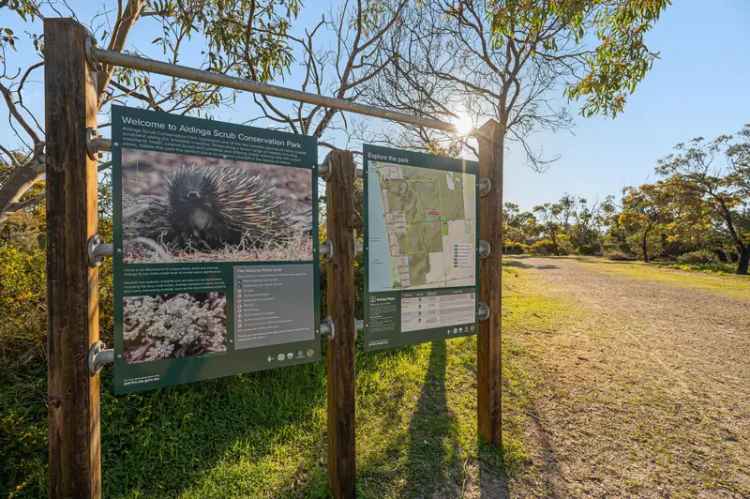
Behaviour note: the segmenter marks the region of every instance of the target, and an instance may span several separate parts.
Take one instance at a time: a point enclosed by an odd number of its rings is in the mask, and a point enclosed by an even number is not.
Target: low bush
[[[0,246],[0,315],[3,319],[0,323],[0,359],[6,367],[21,363],[26,363],[34,359],[44,359],[46,339],[46,302],[45,253],[41,248],[29,251],[12,246]]]
[[[504,243],[503,253],[507,255],[517,255],[527,253],[529,249],[528,245],[516,241],[512,241],[506,240]]]
[[[699,265],[718,263],[718,260],[716,256],[712,251],[706,250],[698,250],[682,254],[677,257],[677,261],[682,264]]]
[[[539,255],[543,256],[554,255],[559,252],[560,255],[567,254],[563,249],[558,246],[556,251],[555,245],[552,240],[548,239],[540,239],[529,246],[529,252],[535,255]]]
[[[597,242],[591,242],[586,244],[580,245],[575,247],[575,253],[579,255],[592,256],[602,256],[602,252],[601,247]]]
[[[611,251],[605,254],[607,259],[614,261],[630,261],[635,260],[635,258],[620,251]]]

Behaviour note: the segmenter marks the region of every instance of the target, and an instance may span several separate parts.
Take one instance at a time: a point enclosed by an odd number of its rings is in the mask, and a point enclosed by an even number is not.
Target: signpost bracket
[[[333,258],[334,253],[333,244],[329,239],[320,244],[319,252],[320,256],[329,258],[329,259]]]
[[[480,177],[479,182],[479,191],[480,197],[484,197],[488,195],[492,191],[493,185],[492,180],[488,177]]]
[[[86,147],[89,158],[93,160],[97,159],[97,155],[103,151],[111,151],[111,140],[101,136],[95,128],[90,127],[86,129]]]
[[[489,319],[490,313],[490,309],[487,304],[483,302],[478,302],[477,319],[479,321],[485,321]]]
[[[335,324],[333,320],[329,317],[321,321],[319,329],[321,337],[327,337],[331,339],[335,338]]]
[[[479,243],[478,249],[480,258],[486,258],[490,256],[492,251],[492,247],[491,243],[485,240],[480,240]]]
[[[89,375],[92,376],[96,375],[106,365],[110,365],[114,363],[114,349],[107,349],[105,343],[101,341],[96,341],[91,347],[88,357],[88,361]]]
[[[87,247],[89,267],[96,267],[101,264],[104,258],[105,257],[112,257],[114,252],[112,243],[105,243],[103,239],[97,234],[95,234],[88,240]]]

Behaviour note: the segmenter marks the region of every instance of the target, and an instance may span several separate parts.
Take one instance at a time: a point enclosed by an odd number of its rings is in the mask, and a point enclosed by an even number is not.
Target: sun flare
[[[467,136],[473,131],[474,127],[474,123],[469,114],[463,111],[457,113],[454,120],[454,124],[459,135],[463,136]]]

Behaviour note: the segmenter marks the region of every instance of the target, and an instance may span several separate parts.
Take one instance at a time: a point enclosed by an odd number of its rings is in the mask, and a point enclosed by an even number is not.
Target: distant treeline
[[[624,189],[619,200],[611,195],[601,202],[593,203],[574,195],[565,195],[559,201],[542,204],[524,212],[514,203],[505,203],[505,254],[528,253],[546,255],[598,255],[622,259],[663,260],[703,266],[730,267],[739,274],[747,274],[750,260],[750,125],[746,125],[741,131],[733,135],[723,135],[711,141],[700,138],[675,146],[675,153],[657,162],[656,171],[660,179],[654,183]]]

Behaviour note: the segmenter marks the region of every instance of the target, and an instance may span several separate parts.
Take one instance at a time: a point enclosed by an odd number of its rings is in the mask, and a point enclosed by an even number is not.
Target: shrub
[[[24,250],[8,245],[0,246],[0,315],[3,319],[0,323],[0,358],[5,366],[27,362],[34,358],[43,358],[46,340],[46,303],[45,254],[42,249]]]
[[[701,265],[717,263],[717,257],[712,251],[706,250],[698,250],[685,253],[677,257],[679,263],[695,265]]]
[[[516,255],[526,253],[528,252],[528,246],[523,243],[515,241],[506,240],[504,243],[503,253],[507,255]]]
[[[606,253],[606,258],[613,261],[630,261],[635,260],[635,258],[624,253],[620,251],[610,251],[610,252]]]
[[[602,256],[601,247],[597,241],[592,241],[585,244],[577,246],[574,253],[581,255],[594,256]]]
[[[534,242],[529,248],[529,252],[536,255],[555,255],[555,246],[551,239],[541,239]],[[559,249],[560,254],[567,254],[561,246]]]

